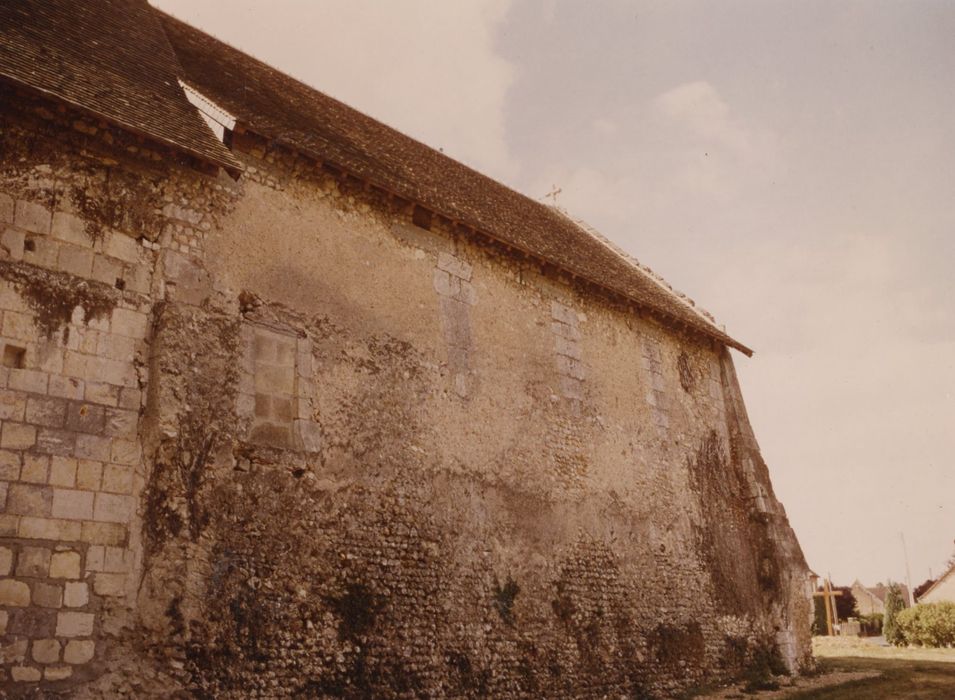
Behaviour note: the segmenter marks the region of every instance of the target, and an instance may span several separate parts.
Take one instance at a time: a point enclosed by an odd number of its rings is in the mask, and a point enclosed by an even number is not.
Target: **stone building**
[[[856,602],[856,610],[859,615],[884,614],[885,610],[885,600],[889,587],[880,582],[873,587],[866,587],[857,579],[852,583],[851,590]],[[907,587],[903,584],[898,584],[903,600],[910,605],[911,598]]]
[[[0,680],[12,696],[61,691],[73,697],[666,697],[742,673],[769,653],[796,671],[810,661],[807,569],[748,422],[729,349],[750,352],[644,268],[557,210],[532,201],[137,0],[5,0],[0,15]]]

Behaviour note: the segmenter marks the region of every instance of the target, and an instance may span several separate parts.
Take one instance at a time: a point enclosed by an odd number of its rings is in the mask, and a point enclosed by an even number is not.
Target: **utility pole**
[[[900,536],[902,544],[906,571],[906,582],[908,593],[908,603],[909,607],[914,607],[914,595],[911,582],[909,563],[904,535],[901,531]]]

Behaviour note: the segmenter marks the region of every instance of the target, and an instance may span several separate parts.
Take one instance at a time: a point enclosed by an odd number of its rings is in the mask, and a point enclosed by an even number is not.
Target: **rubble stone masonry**
[[[181,167],[172,155],[70,111],[2,88],[0,115],[0,683],[11,696],[63,691],[75,697],[670,697],[740,673],[774,655],[795,671],[809,660],[806,566],[752,436],[728,350],[672,329],[557,272],[434,217],[422,222],[407,203],[251,136],[236,134],[233,150],[248,168],[238,181]]]

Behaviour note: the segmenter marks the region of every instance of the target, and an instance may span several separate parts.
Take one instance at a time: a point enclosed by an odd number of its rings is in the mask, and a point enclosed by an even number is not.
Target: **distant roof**
[[[0,77],[56,98],[139,135],[158,141],[206,162],[236,173],[242,170],[242,165],[210,131],[195,108],[187,100],[178,82],[181,69],[154,10],[143,0],[1,0],[0,5]]]
[[[919,600],[923,599],[930,592],[951,576],[955,575],[955,562],[950,567],[937,578],[928,589],[927,589],[919,596]]]
[[[884,604],[889,587],[879,582],[875,587],[867,587],[856,581],[856,583],[864,590]],[[907,601],[909,598],[908,589],[905,584],[894,584],[898,586],[903,597]]]
[[[751,351],[723,331],[661,281],[572,220],[552,208],[520,194],[429,147],[381,123],[170,16],[158,12],[184,71],[183,80],[233,115],[241,126],[272,140],[340,168],[397,195],[414,202],[607,289],[750,356]]]

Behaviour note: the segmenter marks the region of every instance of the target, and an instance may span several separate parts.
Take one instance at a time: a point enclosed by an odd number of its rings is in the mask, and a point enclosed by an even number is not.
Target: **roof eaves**
[[[106,122],[132,134],[152,141],[187,155],[209,165],[223,168],[232,178],[237,178],[244,170],[244,166],[222,145],[223,156],[219,158],[192,148],[166,137],[148,131],[71,99],[48,89],[27,83],[15,76],[0,70],[0,79],[19,88],[69,106],[78,111]],[[210,139],[215,136],[210,133]]]

